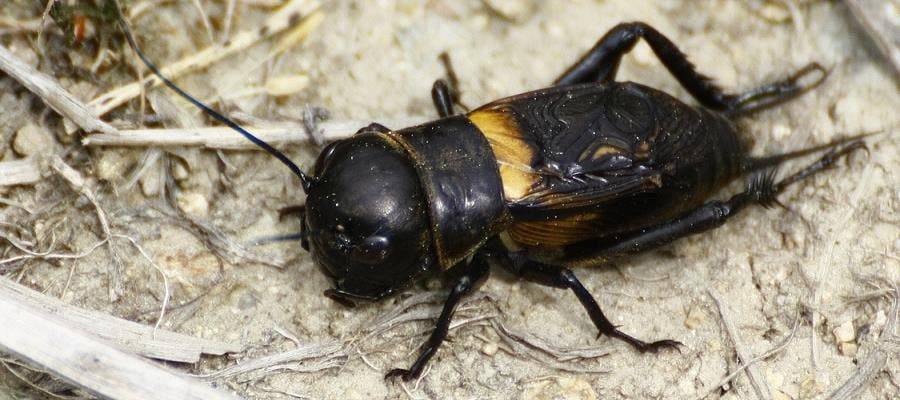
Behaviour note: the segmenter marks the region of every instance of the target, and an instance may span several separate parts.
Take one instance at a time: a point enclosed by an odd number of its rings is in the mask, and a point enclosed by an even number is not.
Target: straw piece
[[[212,388],[202,383],[174,373],[133,355],[118,350],[86,332],[71,326],[59,320],[59,315],[54,315],[24,304],[4,290],[0,295],[0,313],[3,317],[3,327],[0,331],[0,349],[27,361],[86,390],[97,397],[107,399],[155,399],[212,400],[237,399],[238,397]]]
[[[900,26],[896,19],[892,20],[892,13],[895,18],[896,14],[890,11],[889,7],[896,7],[896,3],[880,0],[847,0],[846,4],[854,17],[864,29],[894,69],[895,77],[900,79]]]
[[[107,134],[116,134],[118,130],[97,118],[87,106],[60,86],[58,82],[51,77],[36,70],[18,58],[6,48],[0,45],[0,69],[18,81],[31,92],[43,99],[45,103],[58,113],[66,117],[87,132],[101,132]]]
[[[40,169],[39,164],[35,158],[28,158],[28,159],[0,162],[0,186],[24,185],[36,183],[41,179]]]
[[[193,53],[187,57],[161,69],[162,73],[168,78],[173,80],[183,75],[206,67],[224,58],[241,51],[266,38],[282,31],[298,23],[301,17],[308,15],[319,7],[319,1],[301,0],[292,0],[266,20],[262,27],[246,30],[236,34],[222,46],[214,45]],[[142,85],[146,88],[158,86],[161,82],[157,76],[148,75],[143,79],[114,89],[92,100],[88,105],[95,115],[104,115],[111,110],[140,95]]]
[[[221,355],[227,353],[238,352],[243,348],[238,344],[202,339],[161,329],[154,330],[153,327],[118,318],[99,312],[71,306],[57,299],[32,290],[4,278],[0,278],[0,298],[5,298],[20,304],[29,306],[60,322],[94,335],[115,345],[121,349],[147,357],[171,361],[193,363],[199,361],[201,354]]]
[[[193,146],[220,149],[257,149],[255,145],[236,132],[226,127],[204,127],[200,128],[154,129],[121,130],[118,135],[96,134],[87,136],[83,141],[84,146]],[[292,143],[311,143],[311,137],[300,127],[251,128],[247,129],[258,137],[273,145]],[[326,142],[349,137],[359,129],[368,125],[372,121],[354,120],[321,122],[317,124]],[[387,127],[400,128],[423,122],[426,118],[407,117],[384,122]]]

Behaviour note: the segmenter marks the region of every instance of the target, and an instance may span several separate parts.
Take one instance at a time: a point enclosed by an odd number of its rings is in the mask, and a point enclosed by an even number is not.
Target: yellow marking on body
[[[504,231],[498,235],[501,241],[507,250],[514,252],[522,250],[522,247],[514,240],[510,236],[509,231]]]
[[[507,110],[501,108],[478,110],[468,114],[469,119],[482,133],[488,141],[497,160],[506,200],[513,201],[523,198],[529,193],[540,177],[536,174],[529,172],[535,155],[536,151],[523,137],[513,115]]]
[[[551,247],[560,247],[575,243],[592,237],[595,230],[595,220],[599,219],[599,214],[593,213],[580,214],[558,219],[543,221],[531,221],[514,223],[508,230],[509,237],[521,246],[546,248]]]
[[[591,152],[590,147],[583,152],[579,157],[579,162],[587,161],[588,159],[593,160],[598,160],[602,157],[609,154],[618,154],[622,153],[622,150],[616,147],[609,145],[604,145],[597,148]]]

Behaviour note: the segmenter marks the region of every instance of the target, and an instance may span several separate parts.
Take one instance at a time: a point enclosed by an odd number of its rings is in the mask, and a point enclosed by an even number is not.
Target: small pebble
[[[689,329],[693,330],[704,323],[706,319],[706,315],[699,306],[695,306],[690,309],[687,316],[684,321],[684,325]]]
[[[886,324],[887,320],[884,310],[878,310],[875,315],[874,321],[872,327],[873,330],[881,330],[882,327]]]
[[[481,352],[486,355],[489,356],[494,356],[497,352],[499,348],[496,342],[486,342],[481,348]]]
[[[854,343],[845,342],[840,344],[839,348],[841,353],[845,356],[853,358],[857,355],[858,346]]]
[[[53,148],[54,141],[47,132],[40,127],[32,123],[28,123],[17,131],[13,144],[13,148],[16,153],[22,156],[29,156],[41,153],[51,152]]]
[[[39,64],[40,58],[37,53],[33,50],[31,45],[25,40],[13,40],[8,44],[6,45],[9,51],[15,55],[18,59],[28,66],[36,68]]]
[[[152,170],[144,173],[140,178],[139,182],[141,189],[142,193],[147,197],[151,197],[155,196],[159,194],[162,182],[161,181],[160,174],[156,172],[158,171]]]
[[[844,343],[851,342],[855,339],[855,331],[852,320],[848,320],[833,330],[836,342],[840,343]]]
[[[208,209],[209,205],[206,197],[199,193],[189,193],[180,194],[177,201],[180,208],[185,212],[196,217],[206,217],[208,214]]]
[[[177,181],[182,181],[186,180],[189,176],[189,172],[183,163],[179,162],[175,162],[172,172],[173,177]]]
[[[795,383],[790,383],[782,387],[779,391],[787,395],[791,399],[798,399],[800,395],[800,388],[799,384]]]
[[[240,310],[245,311],[255,308],[258,303],[258,299],[249,291],[239,297],[237,306]]]
[[[561,25],[556,23],[549,22],[542,24],[543,28],[549,36],[557,38],[561,38],[565,36],[565,29]]]
[[[471,24],[475,30],[482,30],[486,28],[489,22],[489,18],[486,14],[482,13],[475,13],[470,19]]]
[[[120,153],[115,151],[110,151],[108,152],[103,152],[96,164],[96,175],[99,179],[107,181],[114,181],[122,178],[125,171],[126,171],[131,160]]]

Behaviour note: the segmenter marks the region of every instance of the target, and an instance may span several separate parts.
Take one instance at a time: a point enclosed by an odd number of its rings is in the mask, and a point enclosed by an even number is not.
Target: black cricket
[[[671,41],[647,24],[636,22],[617,25],[548,88],[498,100],[464,114],[454,112],[455,93],[445,80],[436,81],[431,95],[441,119],[396,131],[374,123],[349,138],[329,144],[320,154],[311,174],[306,174],[285,155],[170,83],[138,49],[126,24],[121,21],[130,45],[164,83],[194,104],[281,160],[297,175],[307,196],[302,215],[301,243],[335,285],[324,294],[344,304],[378,300],[402,290],[420,278],[443,273],[451,289],[433,331],[410,369],[392,369],[385,378],[416,379],[445,339],[457,303],[487,278],[492,264],[539,284],[571,290],[601,334],[621,339],[642,353],[681,345],[674,340],[642,341],[616,328],[570,268],[601,266],[622,257],[666,245],[676,239],[716,228],[753,203],[769,207],[786,187],[833,165],[838,159],[866,146],[860,138],[851,138],[799,151],[764,157],[749,157],[746,141],[737,131],[732,120],[789,100],[822,83],[828,72],[813,62],[786,79],[737,94],[727,94],[700,73]],[[622,56],[642,37],[666,67],[701,106],[689,106],[667,94],[639,84],[614,80]],[[826,151],[817,161],[779,181],[775,179],[775,167],[787,160],[818,151]],[[749,174],[747,189],[723,201],[708,199],[730,181]]]

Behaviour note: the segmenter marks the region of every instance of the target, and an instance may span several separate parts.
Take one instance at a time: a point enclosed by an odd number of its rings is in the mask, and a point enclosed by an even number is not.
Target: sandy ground
[[[135,185],[127,185],[141,157],[161,153],[136,150],[80,148],[64,136],[59,119],[9,78],[0,76],[0,158],[10,160],[21,157],[9,147],[27,123],[37,124],[48,149],[66,153],[68,162],[95,180],[116,232],[135,237],[169,277],[172,307],[161,326],[201,337],[242,342],[247,350],[227,357],[209,357],[197,365],[170,365],[188,373],[209,373],[249,359],[313,344],[338,343],[337,349],[275,371],[213,379],[216,384],[251,398],[437,398],[614,399],[685,398],[736,399],[761,397],[744,372],[720,390],[713,387],[740,363],[726,325],[734,330],[742,352],[751,357],[764,353],[796,331],[782,351],[752,368],[762,397],[776,399],[824,398],[842,385],[875,350],[891,304],[878,290],[900,282],[899,86],[838,2],[793,1],[793,9],[771,1],[448,1],[375,1],[327,1],[324,22],[303,45],[276,59],[263,62],[273,43],[265,42],[178,82],[202,98],[226,97],[227,108],[267,120],[297,120],[306,104],[327,108],[333,118],[371,119],[433,114],[429,93],[432,82],[444,74],[436,55],[449,51],[461,81],[462,102],[470,106],[546,85],[608,29],[621,21],[644,20],[672,38],[701,70],[729,89],[740,90],[782,77],[813,60],[833,69],[828,80],[811,94],[742,122],[742,131],[755,141],[754,154],[768,154],[823,143],[840,135],[885,130],[869,141],[870,154],[860,153],[836,169],[798,185],[779,198],[792,210],[752,208],[720,229],[607,268],[576,271],[613,321],[626,331],[647,339],[671,338],[685,343],[682,352],[641,355],[619,342],[595,337],[595,330],[571,294],[518,282],[499,272],[457,316],[460,322],[420,383],[401,385],[381,379],[387,369],[409,365],[437,313],[438,301],[432,297],[391,330],[366,337],[385,315],[439,285],[428,281],[401,297],[349,310],[320,295],[330,285],[296,243],[251,247],[254,253],[283,263],[283,268],[218,257],[189,228],[159,213],[164,159],[175,163],[178,205],[240,242],[299,229],[295,220],[277,220],[278,208],[302,202],[302,194],[288,170],[261,153],[169,149],[143,172]],[[78,260],[38,261],[0,266],[1,273],[70,303],[153,324],[165,291],[158,273],[127,243],[121,242],[121,275],[111,280],[109,272],[116,267],[106,246]],[[43,211],[31,218],[18,208],[0,205],[0,217],[60,251],[79,252],[98,240],[101,234],[89,203],[76,197],[58,177],[49,176],[37,185],[0,189],[0,196]],[[209,38],[191,2],[168,2],[132,22],[150,56],[163,65],[209,44]],[[45,61],[39,66],[85,100],[134,78],[133,68],[104,68],[87,78]],[[619,79],[637,81],[691,100],[642,43],[623,63]],[[211,124],[166,90],[153,90],[146,109],[172,127]],[[900,364],[896,352],[853,399],[897,399],[900,392]],[[288,97],[232,96],[235,92],[265,83],[271,76],[307,74],[311,85]],[[0,40],[23,58],[38,61],[33,34],[4,34]],[[232,32],[256,27],[270,10],[240,3]],[[43,397],[0,367],[0,392],[15,398]],[[576,355],[558,359],[498,332],[499,327],[536,336],[522,339]],[[16,0],[0,14],[36,17],[40,7]],[[119,123],[133,122],[140,105],[135,101],[110,115]],[[224,1],[200,1],[214,22],[224,18]],[[290,157],[309,166],[317,150],[291,147]],[[88,47],[66,50],[75,63],[94,56]],[[31,375],[42,387],[72,395],[53,381]],[[17,254],[2,242],[0,259]],[[111,302],[110,284],[120,295]]]

